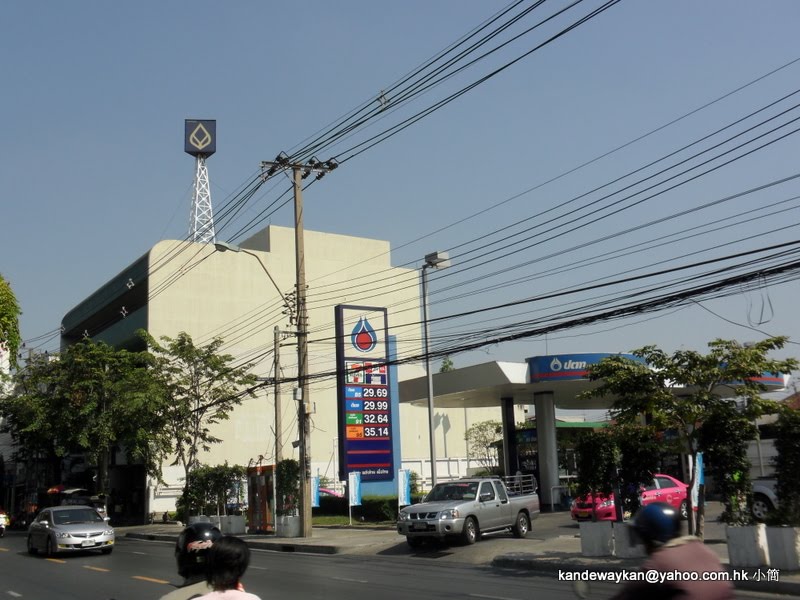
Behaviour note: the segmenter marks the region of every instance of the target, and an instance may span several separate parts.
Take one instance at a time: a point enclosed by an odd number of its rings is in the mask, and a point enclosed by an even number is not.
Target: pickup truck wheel
[[[528,516],[525,512],[521,511],[517,516],[516,522],[512,528],[512,532],[515,538],[525,538],[527,534],[530,530],[530,520]]]
[[[467,517],[464,523],[462,534],[462,539],[464,543],[469,545],[474,544],[478,541],[479,535],[479,531],[477,522],[474,517]]]
[[[773,508],[771,501],[765,496],[761,494],[755,494],[753,499],[752,508],[752,514],[755,519],[760,522],[763,522]]]
[[[424,538],[407,536],[406,539],[408,546],[415,549],[421,547],[424,542]]]

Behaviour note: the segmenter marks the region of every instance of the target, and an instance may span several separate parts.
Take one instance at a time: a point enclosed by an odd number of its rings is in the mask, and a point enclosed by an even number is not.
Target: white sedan
[[[88,506],[59,506],[43,509],[29,527],[27,538],[27,548],[29,553],[34,554],[41,550],[48,556],[61,552],[71,552],[85,550],[98,550],[104,554],[111,554],[115,540],[115,533],[108,520],[99,514],[97,510]]]

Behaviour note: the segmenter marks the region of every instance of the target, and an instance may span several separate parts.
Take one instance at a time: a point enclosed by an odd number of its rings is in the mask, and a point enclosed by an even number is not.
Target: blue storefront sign
[[[609,353],[586,353],[582,354],[566,354],[539,356],[526,359],[528,366],[530,383],[589,379],[589,368],[598,363],[604,358],[616,355]],[[620,354],[618,355],[642,363],[642,359],[631,354]]]

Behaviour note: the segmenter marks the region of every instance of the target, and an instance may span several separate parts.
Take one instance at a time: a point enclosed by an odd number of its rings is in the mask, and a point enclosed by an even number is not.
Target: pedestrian
[[[212,591],[198,598],[198,600],[261,600],[258,596],[245,592],[241,579],[249,564],[250,556],[250,551],[246,543],[238,537],[226,535],[213,544],[209,552],[206,576],[206,583],[212,587]]]
[[[213,590],[206,582],[206,577],[208,556],[213,545],[221,539],[222,535],[218,528],[209,523],[195,523],[185,528],[179,535],[175,547],[175,556],[179,575],[183,578],[182,585],[176,589],[163,596],[160,600],[187,600],[197,598]]]

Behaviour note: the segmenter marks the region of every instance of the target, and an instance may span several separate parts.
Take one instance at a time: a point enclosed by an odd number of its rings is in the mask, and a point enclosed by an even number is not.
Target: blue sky
[[[642,140],[544,186],[537,186],[694,110],[800,57],[796,41],[800,4],[792,0],[759,3],[722,0],[633,2],[626,0],[522,60],[425,119],[349,161],[306,192],[306,228],[390,240],[395,264],[417,263],[430,251],[449,248],[455,259],[467,244],[519,220],[530,219],[513,230],[564,231],[549,220],[560,211],[566,233],[499,261],[431,280],[432,316],[444,316],[587,283],[745,251],[797,239],[799,183],[794,180],[685,217],[643,228],[643,223],[797,174],[800,134],[791,134],[748,156],[649,201],[579,227],[579,202],[570,200],[654,161],[796,90],[800,61]],[[3,4],[1,30],[4,135],[0,136],[0,181],[4,182],[0,273],[10,281],[23,310],[22,335],[29,341],[57,328],[65,312],[162,239],[182,239],[187,233],[194,160],[181,150],[184,118],[216,118],[219,148],[209,162],[215,210],[258,170],[259,162],[300,146],[307,138],[363,102],[372,102],[396,81],[508,4],[464,0],[446,2],[246,2],[18,2]],[[544,353],[629,350],[645,344],[702,350],[711,338],[760,339],[763,332],[800,338],[797,310],[798,282],[790,277],[700,303],[497,345],[454,357],[457,366],[489,359],[518,360]],[[603,4],[586,0],[564,16],[513,43],[374,123],[373,128],[326,149],[320,158],[341,156],[353,143],[463,87],[527,51],[567,21]],[[454,322],[439,335],[560,313],[573,297],[484,314],[481,321]],[[567,268],[600,254],[705,224],[706,233],[684,241],[572,271]],[[266,187],[219,237],[225,239],[275,199]],[[547,0],[513,29],[516,33],[568,4],[561,0]],[[798,102],[787,99],[768,114],[786,123],[797,115],[775,116]],[[288,206],[263,223],[291,224]],[[740,214],[763,206],[762,218],[749,224]],[[741,223],[726,230],[708,224],[726,217]],[[609,303],[631,286],[607,289]],[[30,344],[55,350],[57,338]],[[599,238],[626,229],[632,230],[615,241]],[[796,344],[781,355],[798,355]]]

